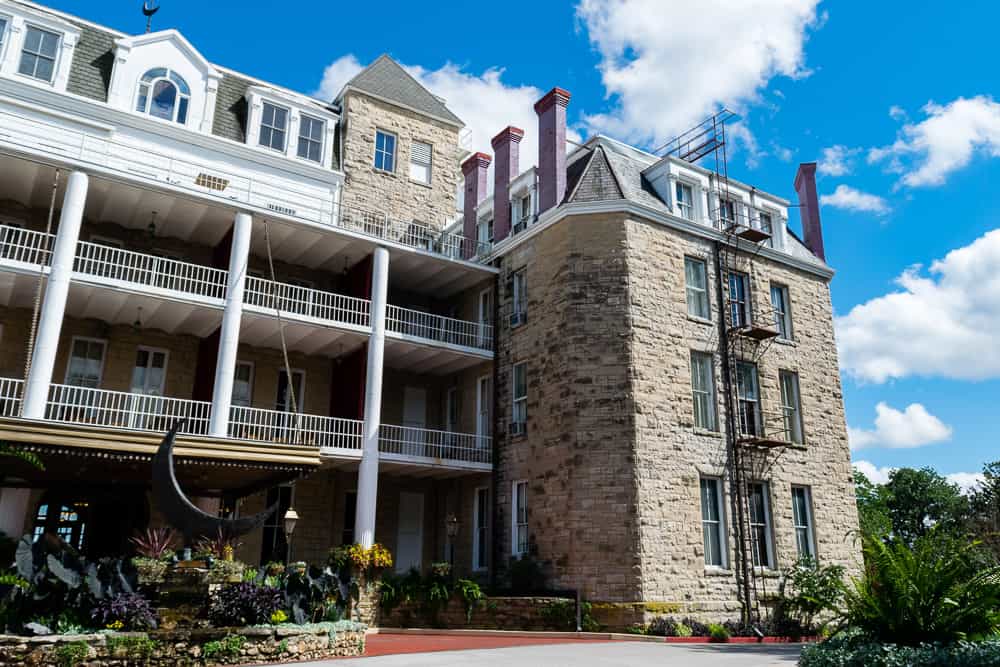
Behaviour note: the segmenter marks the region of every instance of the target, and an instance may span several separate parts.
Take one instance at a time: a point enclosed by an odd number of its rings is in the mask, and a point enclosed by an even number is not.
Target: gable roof
[[[465,124],[450,111],[442,100],[431,93],[398,63],[387,54],[383,54],[350,80],[336,98],[341,99],[349,89],[353,89],[412,110],[452,125],[461,127]]]

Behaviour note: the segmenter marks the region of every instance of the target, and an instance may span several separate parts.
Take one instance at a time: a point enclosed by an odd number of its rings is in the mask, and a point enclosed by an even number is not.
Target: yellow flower
[[[116,620],[106,625],[106,629],[113,630],[120,630],[124,627],[124,623],[120,620]]]
[[[276,610],[271,614],[270,618],[270,622],[275,625],[283,623],[287,621],[288,617],[286,613],[282,610]]]
[[[378,569],[385,569],[391,567],[393,563],[393,559],[389,550],[379,543],[374,543],[369,552],[369,558],[371,566]]]

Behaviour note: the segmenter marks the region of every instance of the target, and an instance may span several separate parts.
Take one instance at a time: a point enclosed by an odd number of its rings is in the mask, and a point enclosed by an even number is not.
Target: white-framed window
[[[234,379],[231,403],[235,406],[249,407],[252,405],[254,370],[254,363],[246,361],[237,361],[234,372]]]
[[[479,219],[477,223],[477,239],[479,243],[490,245],[493,243],[494,229],[494,220],[492,216],[487,219]]]
[[[130,387],[130,393],[152,396],[163,396],[165,392],[165,384],[168,356],[168,351],[163,349],[138,346]]]
[[[485,571],[488,567],[488,545],[489,523],[489,487],[478,487],[475,491],[473,514],[473,553],[472,566],[474,571]]]
[[[716,431],[718,427],[717,422],[715,404],[714,369],[713,354],[695,351],[691,353],[691,374],[694,420],[695,427],[706,430]]]
[[[459,396],[457,387],[451,387],[446,390],[445,407],[445,431],[454,433],[458,431],[459,413]]]
[[[747,485],[749,505],[749,519],[751,538],[751,549],[753,566],[770,569],[774,569],[774,557],[772,539],[772,525],[768,483],[756,482]]]
[[[771,213],[766,211],[759,211],[758,216],[760,230],[767,234],[769,238],[765,241],[765,245],[772,248],[774,247],[774,240],[773,236],[774,232],[773,221],[773,217]]]
[[[48,83],[52,83],[56,70],[60,45],[62,38],[60,34],[37,26],[28,24],[25,28],[25,32],[18,69],[19,74]]]
[[[532,217],[532,204],[531,193],[529,192],[515,199],[516,206],[514,207],[515,217],[515,228],[517,232],[521,231],[527,227]]]
[[[787,286],[772,283],[770,290],[771,301],[774,314],[774,323],[780,339],[789,341],[792,340],[793,333],[790,306],[790,301],[789,290]]]
[[[512,556],[522,556],[528,553],[529,547],[528,524],[528,483],[525,479],[512,482]]]
[[[678,181],[675,184],[675,203],[678,215],[689,220],[694,220],[695,216],[694,205],[694,188],[689,184]]]
[[[816,558],[816,554],[811,503],[811,489],[806,486],[792,485],[791,490],[792,496],[793,524],[795,532],[797,551],[799,558]]]
[[[521,362],[513,365],[512,370],[512,434],[524,434],[526,429],[527,413],[527,362]]]
[[[723,507],[722,483],[720,479],[704,477],[700,481],[700,491],[705,565],[710,567],[725,568],[727,564],[727,556],[725,518]]]
[[[376,170],[390,172],[394,172],[396,157],[396,147],[397,139],[396,135],[382,130],[377,130],[375,140],[374,166]]]
[[[786,439],[793,443],[803,444],[803,428],[798,374],[792,371],[780,370],[779,377],[784,433]]]
[[[262,105],[262,111],[258,141],[260,146],[285,153],[289,114],[286,108],[264,101]]]
[[[65,384],[72,386],[92,388],[98,388],[101,384],[107,345],[107,340],[82,337],[73,337],[71,344],[71,351],[65,377]]]
[[[750,436],[762,436],[761,427],[760,399],[757,368],[755,364],[738,360],[736,365],[737,377],[737,393],[739,426],[741,435]]]
[[[707,279],[707,266],[704,260],[689,257],[685,257],[685,283],[688,315],[701,319],[710,320],[711,318]]]
[[[299,118],[297,154],[299,158],[319,163],[323,161],[323,139],[325,132],[325,121],[302,113]]]
[[[478,301],[478,317],[479,329],[478,344],[483,345],[488,341],[488,328],[492,325],[493,309],[493,288],[488,288],[480,291]]]
[[[512,306],[511,325],[516,326],[526,322],[527,310],[527,277],[526,268],[522,268],[512,274]]]
[[[7,36],[8,20],[6,17],[0,16],[0,58],[2,58],[4,53],[4,48],[7,43]]]
[[[136,111],[153,117],[186,125],[191,93],[188,84],[179,74],[165,67],[158,67],[146,71],[139,80],[136,95]]]
[[[746,273],[731,271],[728,276],[731,328],[741,328],[749,326],[751,322],[750,293],[749,277]]]
[[[304,398],[305,372],[301,370],[292,369],[292,375],[294,386],[294,406],[292,400],[292,392],[289,385],[287,372],[282,368],[278,375],[278,379],[275,406],[275,410],[286,412],[303,412]]]
[[[488,375],[480,376],[477,382],[477,410],[476,433],[479,438],[480,445],[485,448],[486,444],[484,439],[491,436],[492,427],[490,418],[492,397],[492,376]]]
[[[721,228],[724,230],[729,227],[736,225],[738,221],[740,204],[736,201],[732,199],[726,199],[720,198],[719,203],[719,215]]]
[[[410,179],[419,183],[430,185],[432,172],[432,158],[433,148],[431,144],[412,140],[410,152]]]

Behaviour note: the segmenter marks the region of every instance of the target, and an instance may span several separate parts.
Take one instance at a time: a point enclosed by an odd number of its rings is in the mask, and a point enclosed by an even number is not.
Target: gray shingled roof
[[[345,88],[351,88],[391,102],[395,102],[403,106],[454,125],[463,126],[463,122],[447,108],[444,102],[429,91],[414,78],[398,63],[384,53],[348,82]]]

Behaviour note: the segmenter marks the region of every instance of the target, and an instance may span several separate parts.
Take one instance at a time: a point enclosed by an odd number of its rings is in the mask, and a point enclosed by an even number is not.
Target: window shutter
[[[430,164],[432,149],[431,145],[426,143],[413,141],[411,147],[411,161],[423,164]]]

